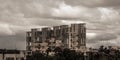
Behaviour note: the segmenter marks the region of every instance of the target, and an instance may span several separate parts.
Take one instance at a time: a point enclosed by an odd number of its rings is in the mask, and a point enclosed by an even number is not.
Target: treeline
[[[49,47],[46,51],[46,55],[45,53],[41,53],[38,51],[36,51],[35,54],[34,52],[32,56],[27,56],[27,60],[84,60],[84,56],[83,53],[78,53],[73,50],[71,50],[67,48],[66,48],[62,50],[62,49],[58,47],[56,48],[53,50],[52,51]],[[56,53],[52,56],[48,54],[51,52],[55,52]]]
[[[38,51],[34,52],[31,56],[26,56],[27,60],[120,60],[120,51],[118,50],[112,49],[111,47],[107,47],[101,46],[100,47],[97,51],[97,52],[92,49],[89,50],[92,50],[85,53],[79,52],[77,52],[73,50],[67,49],[69,48],[62,49],[58,47],[57,47],[53,50],[49,48],[46,50],[46,53],[41,53]],[[50,52],[55,52],[55,54],[53,55],[49,55]]]

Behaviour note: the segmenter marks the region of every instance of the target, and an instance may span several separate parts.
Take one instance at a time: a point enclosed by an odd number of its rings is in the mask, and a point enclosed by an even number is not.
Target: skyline
[[[68,24],[68,25],[72,23],[86,23],[87,27],[87,46],[96,47],[100,46],[101,45],[107,45],[120,46],[119,44],[120,42],[120,26],[119,28],[120,22],[120,1],[118,0],[96,0],[90,0],[92,1],[87,0],[83,1],[77,0],[48,0],[26,0],[0,0],[0,39],[0,48],[10,48],[25,49],[25,37],[26,31],[28,31],[32,28],[39,28],[48,26],[48,27],[52,26]]]

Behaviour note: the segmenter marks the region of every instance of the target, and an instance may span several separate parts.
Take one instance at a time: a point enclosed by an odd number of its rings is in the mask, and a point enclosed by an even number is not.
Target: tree
[[[45,60],[45,55],[44,54],[39,52],[40,51],[35,51],[32,56],[34,60],[39,60],[42,59],[40,60]]]
[[[103,52],[104,50],[104,46],[102,45],[101,47],[100,45],[99,52]]]
[[[59,53],[63,51],[62,50],[60,47],[56,47],[54,50],[55,53]]]
[[[48,57],[49,52],[53,51],[52,50],[51,48],[48,48],[46,51]]]

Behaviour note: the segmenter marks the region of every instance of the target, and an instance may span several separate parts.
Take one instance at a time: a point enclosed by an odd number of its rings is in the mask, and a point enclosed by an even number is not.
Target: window
[[[29,42],[29,46],[32,46],[31,42],[30,44]]]
[[[70,27],[70,32],[72,32],[72,27]]]
[[[71,36],[72,38],[72,33]]]
[[[31,37],[31,33],[29,33],[30,38]]]
[[[75,28],[76,26],[74,24],[74,31],[75,33]]]
[[[28,37],[28,41],[31,42],[31,37]]]
[[[37,41],[39,41],[39,37],[37,37]]]

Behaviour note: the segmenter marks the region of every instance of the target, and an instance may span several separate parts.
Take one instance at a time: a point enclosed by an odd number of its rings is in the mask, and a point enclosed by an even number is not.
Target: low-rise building
[[[25,51],[23,50],[10,50],[4,49],[0,49],[0,60],[25,60]]]

